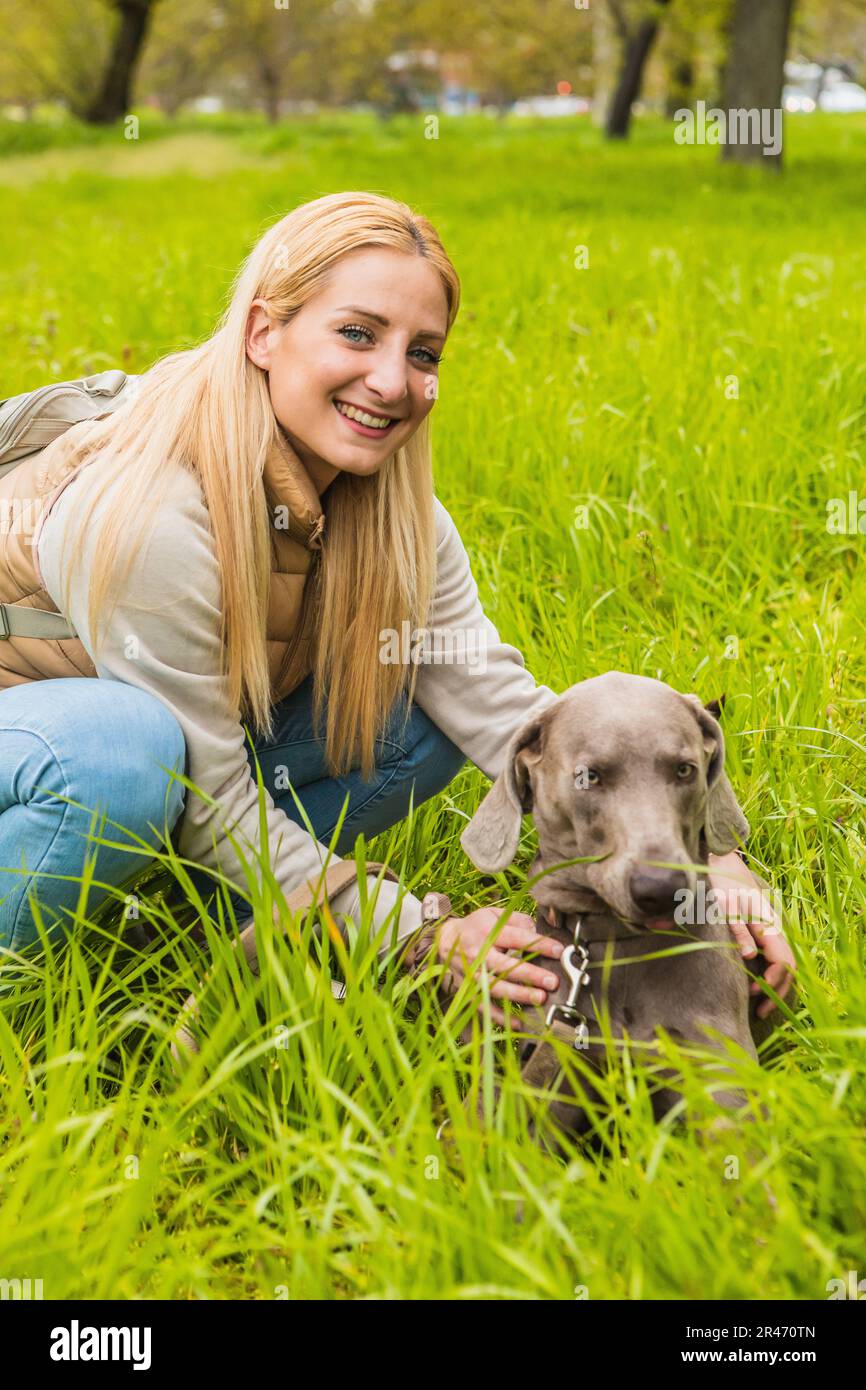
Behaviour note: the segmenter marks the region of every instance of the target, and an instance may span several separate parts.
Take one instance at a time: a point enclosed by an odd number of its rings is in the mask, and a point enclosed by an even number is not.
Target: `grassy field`
[[[462,277],[464,301],[445,359],[434,427],[437,490],[464,536],[487,612],[539,680],[558,690],[611,667],[657,676],[706,700],[724,693],[729,772],[752,825],[751,862],[781,891],[800,974],[779,1047],[742,1077],[756,1099],[751,1125],[711,1136],[702,1120],[713,1113],[692,1058],[681,1057],[694,1123],[684,1129],[652,1124],[647,1070],[623,1064],[611,1079],[603,1150],[556,1158],[526,1141],[526,1103],[509,1053],[504,1104],[488,1128],[466,1121],[460,1096],[492,1079],[456,1037],[478,1000],[459,1001],[436,1030],[429,998],[388,970],[379,978],[363,926],[345,961],[311,966],[309,941],[268,945],[261,981],[241,977],[218,938],[201,1061],[178,1079],[169,1058],[170,1025],[209,953],[170,931],[145,954],[92,934],[30,968],[0,998],[0,1276],[42,1278],[45,1298],[498,1298],[825,1299],[827,1280],[866,1270],[864,868],[865,536],[827,530],[828,501],[864,496],[866,241],[861,200],[866,120],[825,117],[789,120],[784,177],[719,167],[715,149],[675,146],[669,127],[645,123],[627,146],[607,148],[585,124],[442,120],[438,140],[424,140],[422,123],[336,116],[270,131],[253,122],[109,138],[21,152],[21,137],[0,131],[0,395],[117,364],[135,370],[209,332],[239,261],[266,224],[303,199],[340,189],[367,188],[403,198],[433,218]],[[447,886],[459,912],[490,901],[528,908],[523,873],[533,851],[529,819],[517,866],[496,885],[482,882],[459,848],[459,832],[489,784],[469,766],[443,795],[367,848],[405,871],[407,884]],[[352,985],[344,1005],[331,1001],[327,970],[341,963]],[[456,1142],[446,1153],[434,1134],[449,1113]]]

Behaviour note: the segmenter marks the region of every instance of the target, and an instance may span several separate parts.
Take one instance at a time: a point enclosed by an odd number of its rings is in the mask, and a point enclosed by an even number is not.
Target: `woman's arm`
[[[431,648],[447,639],[452,659],[419,664],[415,701],[476,766],[493,781],[502,770],[506,745],[520,724],[559,698],[552,689],[535,681],[518,649],[504,642],[482,608],[468,556],[453,519],[437,497],[437,586],[428,621]]]
[[[770,886],[751,872],[737,849],[722,856],[708,854],[709,885],[718,898],[727,923],[744,959],[753,959],[760,950],[768,962],[763,979],[783,998],[788,994],[797,968],[795,958],[783,931],[779,913],[774,906]],[[770,997],[758,1005],[757,1014],[762,1018],[770,1014],[776,1005]],[[754,980],[749,990],[754,996],[761,991],[761,984]]]

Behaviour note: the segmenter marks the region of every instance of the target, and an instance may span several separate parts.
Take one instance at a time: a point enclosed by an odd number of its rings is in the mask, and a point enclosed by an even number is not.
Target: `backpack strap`
[[[77,637],[77,632],[67,621],[61,613],[15,604],[0,603],[0,640],[16,637],[62,640]]]

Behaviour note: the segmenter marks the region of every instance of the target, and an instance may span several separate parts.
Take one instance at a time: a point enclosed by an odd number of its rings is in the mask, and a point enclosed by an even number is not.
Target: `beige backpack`
[[[128,401],[135,392],[140,379],[115,368],[80,379],[52,384],[0,401],[0,479],[22,461],[43,449],[74,424],[109,413]],[[12,636],[58,639],[77,636],[62,615],[15,604],[0,604],[0,639]]]

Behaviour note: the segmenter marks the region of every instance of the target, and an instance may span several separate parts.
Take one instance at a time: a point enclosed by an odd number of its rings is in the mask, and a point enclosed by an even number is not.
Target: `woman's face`
[[[321,495],[340,470],[363,476],[376,472],[391,455],[408,441],[432,408],[436,398],[438,361],[446,336],[447,306],[444,288],[435,269],[424,257],[383,248],[367,248],[346,254],[332,270],[326,287],[306,303],[287,325],[270,319],[261,300],[254,301],[248,324],[246,348],[249,358],[268,373],[270,398],[277,419]],[[345,414],[350,409],[374,418],[372,424]]]

